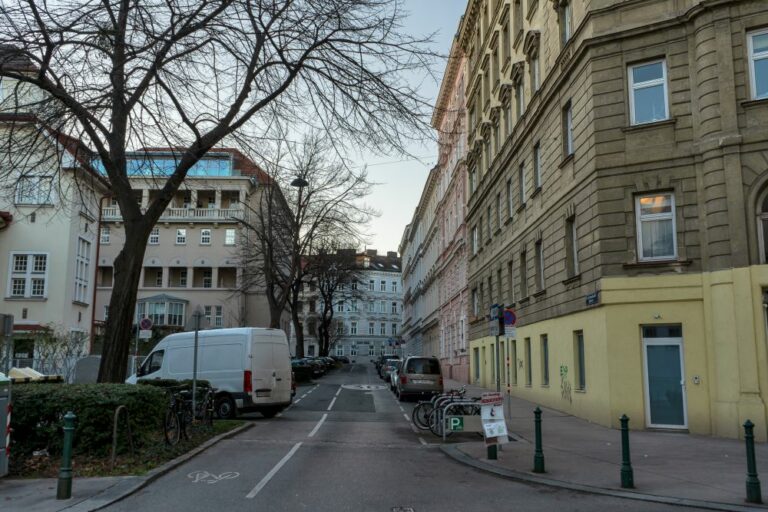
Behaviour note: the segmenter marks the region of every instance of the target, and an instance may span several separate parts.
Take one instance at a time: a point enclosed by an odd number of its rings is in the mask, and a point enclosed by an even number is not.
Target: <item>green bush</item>
[[[164,413],[168,403],[167,392],[154,386],[138,386],[126,384],[81,384],[71,385],[30,383],[13,387],[12,442],[12,456],[19,457],[27,456],[35,450],[47,449],[52,456],[61,453],[63,438],[63,416],[70,410],[77,415],[74,443],[75,453],[88,454],[103,454],[111,450],[114,415],[118,406],[125,405],[128,409],[134,442],[137,447],[146,444],[154,433],[161,431]],[[124,429],[119,437],[122,445],[125,440]],[[119,424],[124,425],[124,417]]]
[[[192,389],[192,380],[190,379],[183,380],[165,379],[152,379],[150,380],[138,380],[138,384],[153,386],[165,389],[172,388],[178,388],[177,390],[185,389],[190,390]],[[210,381],[197,379],[197,388],[208,388],[211,387]]]

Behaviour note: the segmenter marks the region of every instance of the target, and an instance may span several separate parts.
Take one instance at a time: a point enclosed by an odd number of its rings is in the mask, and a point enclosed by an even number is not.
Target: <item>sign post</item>
[[[2,314],[0,317],[0,329],[2,330],[1,334],[3,339],[5,352],[5,374],[8,375],[12,366],[13,350],[13,335],[14,315]]]
[[[190,319],[192,326],[194,329],[194,342],[193,365],[192,400],[193,419],[194,419],[196,408],[197,369],[198,367],[198,355],[199,341],[198,334],[203,324],[203,320],[205,319],[205,314],[203,309],[199,304],[193,312]]]
[[[137,334],[135,340],[133,367],[133,373],[137,373],[138,367],[139,343],[140,339],[144,340],[151,339],[153,323],[150,318],[146,317],[138,319],[138,311],[137,313]]]
[[[507,443],[509,439],[503,407],[503,395],[499,392],[488,392],[481,395],[481,418],[485,440],[488,450],[488,459],[495,459],[497,454],[497,445]]]

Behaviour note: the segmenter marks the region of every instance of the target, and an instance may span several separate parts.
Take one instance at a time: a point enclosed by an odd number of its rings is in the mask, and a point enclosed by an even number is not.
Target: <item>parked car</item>
[[[443,379],[439,360],[434,357],[411,356],[404,361],[396,383],[399,400],[402,401],[410,397],[421,396],[431,396],[443,392]]]
[[[399,360],[397,359],[387,359],[382,366],[381,373],[380,371],[380,376],[384,381],[389,382],[390,378],[390,372],[394,369],[395,365]]]
[[[398,360],[394,362],[394,364],[390,372],[390,377],[389,382],[391,392],[396,392],[397,388],[397,382],[399,373],[403,362]]]
[[[200,331],[198,341],[198,365],[197,378],[209,381],[216,390],[215,407],[217,415],[222,418],[235,418],[238,412],[258,411],[267,417],[273,417],[291,403],[291,364],[287,338],[283,330],[263,328],[228,328]],[[166,336],[154,348],[139,368],[137,372],[125,381],[134,385],[138,380],[161,379],[183,380],[192,378],[195,340],[195,332],[182,332]]]
[[[382,370],[385,362],[389,359],[399,360],[401,357],[394,355],[382,355],[375,364],[376,364],[376,369],[378,374],[380,378],[384,378],[384,375],[382,374]]]
[[[292,368],[297,380],[300,382],[305,382],[310,380],[313,376],[313,368],[307,360],[299,358],[294,358],[291,362]]]
[[[338,362],[345,364],[349,364],[350,362],[349,358],[345,356],[331,356],[331,358]]]

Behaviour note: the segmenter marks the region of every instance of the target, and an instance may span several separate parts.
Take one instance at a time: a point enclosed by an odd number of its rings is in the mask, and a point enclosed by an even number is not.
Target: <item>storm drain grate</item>
[[[390,510],[392,510],[392,512],[415,512],[413,508],[411,507],[394,507]]]

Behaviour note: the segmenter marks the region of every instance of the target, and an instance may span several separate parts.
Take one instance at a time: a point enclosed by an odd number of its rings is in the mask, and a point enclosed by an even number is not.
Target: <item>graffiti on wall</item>
[[[561,399],[569,401],[569,403],[572,403],[572,398],[571,387],[570,383],[568,379],[568,366],[564,365],[560,365],[560,378],[561,382],[560,386],[561,392]]]

